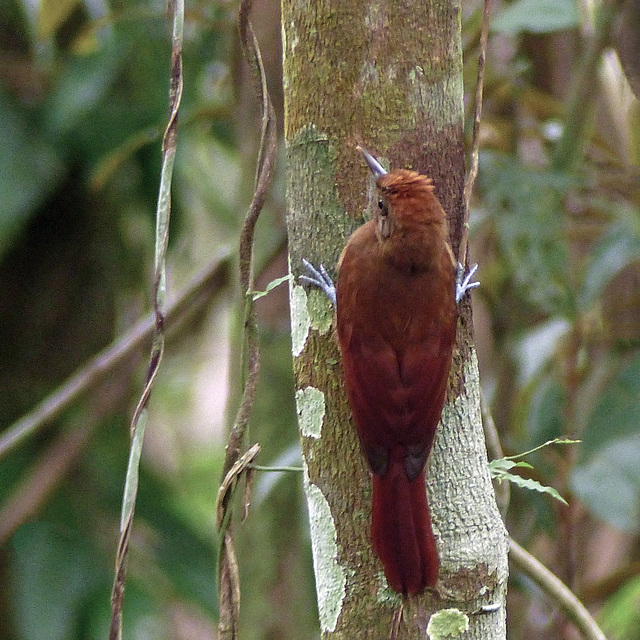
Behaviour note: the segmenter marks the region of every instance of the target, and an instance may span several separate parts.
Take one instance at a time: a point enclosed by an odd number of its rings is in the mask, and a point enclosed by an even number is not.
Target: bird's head
[[[373,155],[361,147],[358,147],[376,180],[378,202],[373,211],[378,235],[384,241],[398,231],[433,224],[442,225],[446,223],[446,215],[434,192],[433,184],[430,178],[417,172],[404,169],[397,169],[387,172]]]

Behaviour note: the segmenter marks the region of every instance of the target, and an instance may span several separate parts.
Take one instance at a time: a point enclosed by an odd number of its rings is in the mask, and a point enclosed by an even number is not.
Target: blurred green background
[[[496,5],[489,49],[479,177],[472,209],[472,259],[479,262],[482,287],[472,294],[483,389],[507,454],[515,454],[562,434],[582,439],[581,445],[548,448],[531,457],[532,477],[559,490],[571,505],[566,508],[539,494],[513,488],[506,518],[511,535],[542,559],[585,600],[612,639],[640,638],[640,267],[640,110],[626,78],[637,88],[639,3],[626,0],[606,14],[573,0],[518,0]],[[170,29],[161,2],[81,0],[4,1],[0,8],[0,428],[6,429],[148,312],[161,141],[168,111]],[[51,425],[0,458],[0,639],[53,640],[106,638],[131,416],[143,381],[147,352],[141,351]],[[234,416],[238,391],[240,299],[233,274],[204,308],[169,336],[166,356],[152,397],[125,591],[125,638],[214,638],[217,620],[215,505],[229,415]],[[187,4],[184,56],[185,89],[180,115],[168,274],[170,299],[221,249],[236,250],[241,222],[252,194],[259,129],[259,109],[237,43],[235,2],[196,2]],[[242,585],[242,638],[279,640],[319,637],[305,507],[298,474],[259,474],[249,519],[236,529]],[[299,460],[285,285],[258,302],[264,365],[250,435],[263,446],[259,464],[295,464]],[[509,593],[509,638],[569,638],[564,622],[528,580],[514,572]],[[257,289],[287,272],[282,165],[256,232]],[[274,0],[260,0],[253,13],[278,117],[282,120],[279,5]],[[462,10],[466,95],[474,95],[481,5],[465,0]]]

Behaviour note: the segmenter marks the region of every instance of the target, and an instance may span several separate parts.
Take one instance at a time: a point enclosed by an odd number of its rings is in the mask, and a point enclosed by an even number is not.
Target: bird
[[[382,564],[388,585],[399,594],[412,595],[436,586],[439,572],[439,558],[426,495],[425,470],[445,401],[456,334],[459,302],[467,291],[480,283],[472,281],[476,266],[465,276],[451,249],[446,214],[436,195],[432,180],[424,174],[401,168],[386,171],[374,156],[362,147],[357,147],[375,178],[377,198],[372,217],[350,236],[338,262],[338,278],[335,287],[324,265],[318,269],[304,259],[307,275],[300,276],[302,281],[322,288],[336,308],[336,327],[348,400],[362,451],[372,475],[371,545]]]

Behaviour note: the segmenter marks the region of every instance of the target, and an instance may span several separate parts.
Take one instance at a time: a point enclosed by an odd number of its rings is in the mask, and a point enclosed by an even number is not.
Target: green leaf
[[[38,35],[41,40],[45,40],[52,37],[55,33],[70,17],[79,4],[79,0],[43,0],[39,3],[38,26]]]
[[[524,32],[537,33],[548,33],[561,30],[574,28],[579,25],[579,15],[574,0],[519,0],[504,7],[493,20],[492,29],[496,32],[514,35]]]
[[[569,334],[572,325],[564,319],[556,317],[540,323],[530,328],[517,342],[515,354],[518,360],[519,371],[522,382],[526,384],[544,370],[555,356],[564,337]]]
[[[529,403],[526,409],[526,428],[530,442],[551,441],[562,433],[564,426],[564,418],[563,411],[566,404],[566,389],[555,375],[551,376],[543,374],[543,378],[534,380],[535,386]]]
[[[183,491],[178,497],[164,480],[145,470],[143,465],[141,472],[141,479],[136,512],[136,522],[141,520],[150,531],[154,531],[154,546],[149,550],[151,566],[161,569],[171,587],[164,593],[179,593],[211,615],[216,611],[217,598],[211,577],[216,555],[216,538],[207,527],[211,526],[206,517],[192,511],[199,508],[190,503],[193,499],[189,492]],[[200,489],[211,501],[212,491],[204,491],[200,482]]]
[[[565,216],[562,203],[568,188],[575,184],[575,179],[564,175],[525,167],[511,155],[486,152],[481,155],[482,166],[479,176],[479,184],[486,195],[487,209],[495,219],[495,226],[501,253],[507,264],[506,277],[513,280],[518,288],[518,296],[546,314],[572,317],[574,306],[574,293],[570,285],[568,255],[565,226]]]
[[[52,192],[64,174],[64,167],[58,152],[47,140],[40,130],[27,120],[8,98],[0,90],[0,111],[3,115],[0,119],[0,172],[0,256],[10,247],[14,238],[27,223],[36,209]]]
[[[580,460],[572,475],[572,485],[575,493],[595,515],[621,529],[634,532],[640,530],[640,441],[640,357],[636,357],[612,378],[588,420],[583,433],[583,443]]]
[[[264,291],[252,291],[247,293],[247,295],[251,295],[254,301],[265,296],[272,290],[281,284],[288,281],[292,279],[292,275],[289,274],[282,277],[275,279],[269,283]]]
[[[522,461],[515,463],[514,466],[515,468],[519,468],[534,469],[534,467],[530,464],[526,462]]]
[[[589,262],[586,267],[582,288],[578,297],[578,305],[581,310],[586,311],[596,302],[612,279],[631,263],[640,259],[640,211],[630,208],[617,210],[618,218],[596,244],[590,254]]]
[[[584,444],[581,450],[581,461],[586,462],[590,456],[599,454],[601,448],[608,443],[636,434],[640,426],[640,357],[637,357],[612,378],[590,416],[582,435]]]
[[[63,640],[74,637],[74,631],[83,603],[95,587],[99,575],[86,542],[78,536],[73,536],[48,524],[39,523],[22,526],[12,539],[16,560],[14,564],[14,606],[21,640]]]
[[[625,531],[637,533],[640,529],[640,433],[635,433],[610,442],[603,446],[585,462],[574,469],[571,478],[572,490],[589,509],[594,514],[608,523]]]
[[[606,600],[598,617],[598,623],[609,638],[631,639],[640,637],[640,611],[637,605],[640,600],[640,576],[635,576],[631,578]]]
[[[549,486],[543,485],[535,479],[528,478],[524,478],[518,475],[505,473],[499,476],[494,476],[498,481],[506,480],[522,488],[535,491],[549,495],[567,505],[566,501],[555,488]]]
[[[44,110],[47,127],[54,136],[74,135],[79,123],[101,102],[105,100],[118,72],[118,67],[123,57],[123,52],[117,50],[114,43],[101,48],[98,52],[92,55],[71,57],[63,68],[61,75],[47,98]]]
[[[546,486],[535,480],[510,473],[510,469],[519,468],[533,469],[533,466],[523,461],[514,462],[515,459],[531,454],[553,444],[574,444],[580,441],[564,438],[556,438],[523,453],[494,460],[489,463],[489,468],[491,477],[499,481],[506,480],[520,487],[546,494],[566,504],[566,500],[561,496],[557,490],[552,487]]]
[[[513,468],[522,468],[533,469],[533,466],[525,462],[515,462],[507,458],[500,458],[502,459],[497,459],[490,462],[490,470],[492,473],[492,477],[499,478],[499,475],[508,471]]]

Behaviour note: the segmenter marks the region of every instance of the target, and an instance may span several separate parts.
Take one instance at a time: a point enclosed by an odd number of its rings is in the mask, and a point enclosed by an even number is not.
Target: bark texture
[[[354,146],[360,143],[393,167],[413,168],[430,176],[449,219],[454,250],[459,247],[463,209],[464,164],[462,67],[459,2],[440,0],[417,3],[407,0],[393,2],[352,0],[282,0],[288,222],[291,271],[297,279],[302,270],[301,258],[325,264],[334,278],[336,261],[350,233],[368,217],[373,183]],[[297,391],[296,398],[302,440],[322,638],[388,638],[401,598],[386,587],[381,565],[370,548],[371,479],[359,448],[344,389],[339,352],[332,325],[332,308],[320,293],[299,287],[297,280],[291,284],[292,342]],[[504,604],[507,575],[507,539],[490,483],[481,425],[477,365],[472,343],[470,311],[466,306],[458,327],[458,340],[445,408],[428,468],[428,493],[441,562],[438,591],[405,600],[399,638],[424,638],[428,628],[431,638],[439,638],[433,614],[444,609],[458,609],[466,630],[454,637],[488,640],[506,638]],[[489,603],[499,605],[492,613],[473,613]]]

